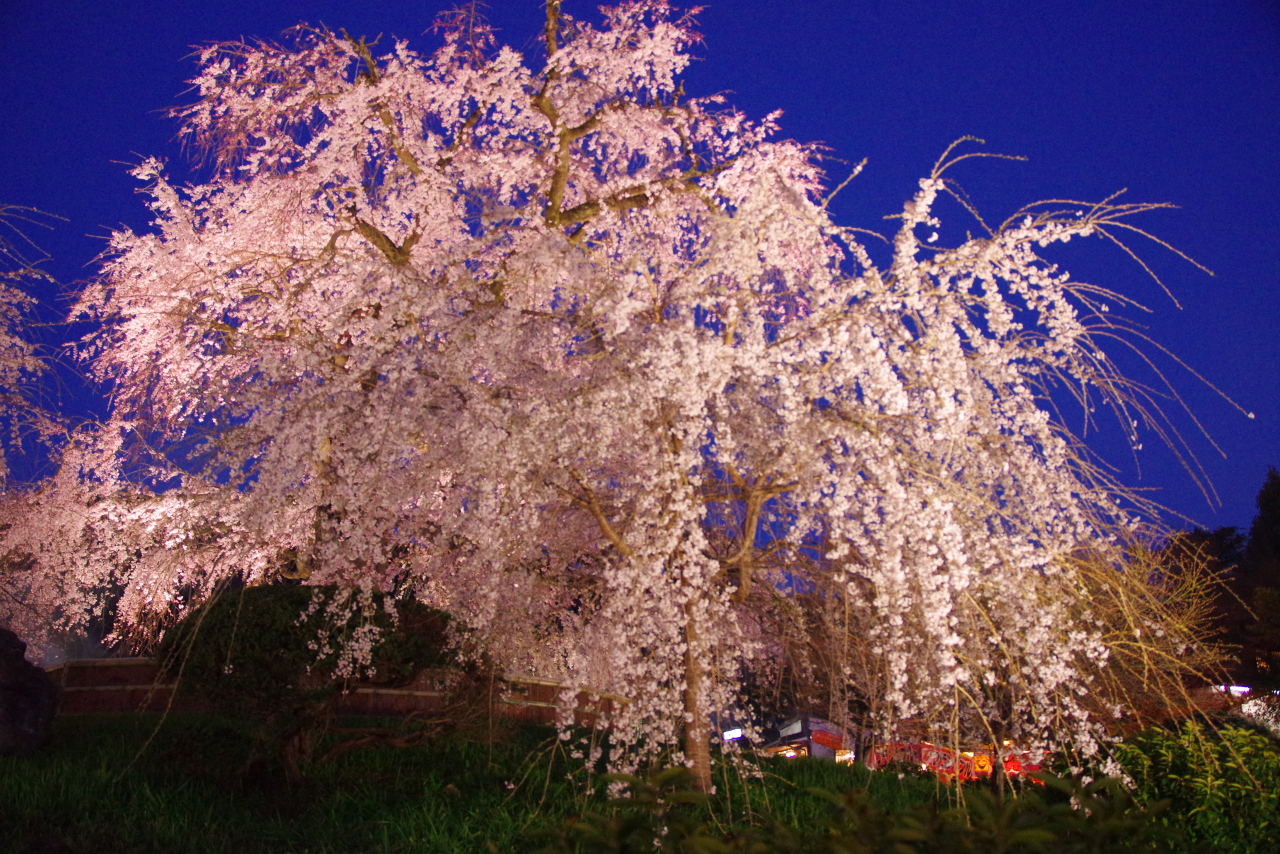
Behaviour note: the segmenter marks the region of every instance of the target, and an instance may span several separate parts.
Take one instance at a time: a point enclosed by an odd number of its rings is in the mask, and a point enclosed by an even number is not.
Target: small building
[[[777,728],[777,737],[766,741],[758,750],[765,755],[790,757],[809,756],[843,762],[853,762],[855,758],[853,743],[844,729],[828,721],[806,714],[802,714],[787,721]],[[773,734],[766,730],[766,736]]]

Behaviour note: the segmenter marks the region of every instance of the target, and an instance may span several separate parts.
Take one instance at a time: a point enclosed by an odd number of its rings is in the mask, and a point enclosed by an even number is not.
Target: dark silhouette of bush
[[[341,636],[373,625],[381,636],[365,680],[389,687],[406,683],[424,669],[458,668],[447,615],[414,602],[397,603],[398,620],[393,622],[380,595],[375,595],[372,608],[356,609],[341,626],[321,608],[311,608],[316,596],[332,599],[337,588],[274,584],[223,591],[170,630],[155,652],[167,676],[177,677],[179,693],[211,704],[225,714],[255,724],[257,746],[247,765],[269,757],[279,760],[288,779],[297,780],[313,755],[319,737],[330,728],[339,693],[356,682],[339,674],[337,654],[323,651],[322,630]],[[367,743],[369,730],[361,730]]]

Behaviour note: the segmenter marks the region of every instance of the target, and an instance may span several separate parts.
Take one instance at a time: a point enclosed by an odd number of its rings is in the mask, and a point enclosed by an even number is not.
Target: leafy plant
[[[338,655],[321,647],[324,632],[334,632],[330,616],[311,606],[319,599],[334,597],[336,589],[279,584],[251,587],[222,593],[170,631],[156,652],[166,672],[179,680],[179,691],[212,703],[230,715],[255,721],[261,753],[279,758],[289,779],[296,779],[312,755],[318,735],[328,728],[339,693],[349,680],[340,669]],[[420,669],[449,667],[457,662],[448,642],[448,615],[413,603],[401,604],[397,625],[375,596],[367,608],[349,613],[348,623],[335,628],[346,633],[373,626],[383,640],[373,651],[371,674],[383,684],[407,683]],[[360,731],[367,741],[370,731]]]
[[[609,801],[610,812],[589,812],[566,820],[558,829],[542,833],[551,842],[540,854],[603,854],[609,852],[736,852],[758,854],[809,852],[813,854],[943,854],[950,852],[1093,854],[1100,852],[1188,851],[1178,831],[1153,820],[1165,805],[1143,810],[1116,778],[1088,782],[1040,774],[1044,795],[1028,789],[1018,797],[1000,798],[982,786],[964,790],[962,805],[933,802],[904,809],[887,809],[871,797],[867,787],[837,793],[813,788],[809,794],[830,804],[828,816],[802,828],[767,818],[745,828],[717,829],[700,810],[710,799],[691,789],[692,778],[685,768],[668,768],[647,779],[615,774],[611,779],[629,787],[629,795]]]
[[[1160,820],[1183,828],[1190,839],[1241,854],[1260,854],[1280,850],[1280,744],[1263,734],[1243,727],[1225,726],[1215,729],[1195,720],[1187,720],[1174,727],[1154,727],[1121,744],[1118,754],[1127,774],[1133,779],[1139,800],[1147,804],[1166,799],[1171,805]]]

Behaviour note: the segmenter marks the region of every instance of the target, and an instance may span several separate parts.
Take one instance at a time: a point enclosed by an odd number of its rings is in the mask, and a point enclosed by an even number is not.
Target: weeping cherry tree
[[[543,51],[532,58],[500,45],[465,12],[440,18],[443,45],[428,57],[397,41],[389,50],[326,29],[296,29],[285,42],[212,44],[199,54],[198,101],[176,112],[190,147],[206,159],[208,182],[180,187],[151,159],[134,171],[150,187],[153,230],[115,233],[102,272],[75,309],[102,327],[82,345],[96,375],[113,389],[113,417],[59,487],[81,509],[29,539],[80,614],[112,601],[119,633],[162,626],[234,576],[254,585],[285,575],[353,591],[325,606],[339,613],[367,606],[372,591],[395,591],[448,610],[485,637],[508,670],[629,696],[612,729],[620,767],[664,750],[690,765],[703,788],[711,787],[713,715],[735,709],[744,672],[776,665],[781,617],[801,599],[839,610],[873,666],[832,671],[845,689],[875,699],[880,726],[930,719],[1022,740],[1095,749],[1102,726],[1083,702],[1110,653],[1081,557],[1124,571],[1117,534],[1132,523],[1121,489],[1096,467],[1048,403],[1057,388],[1141,422],[1145,403],[1100,350],[1123,297],[1071,280],[1037,251],[1075,237],[1133,235],[1129,218],[1157,206],[1062,202],[1034,206],[956,246],[939,241],[935,203],[956,191],[949,173],[973,148],[950,148],[905,206],[885,264],[829,215],[817,149],[777,138],[776,115],[755,122],[714,98],[687,97],[677,80],[697,39],[692,22],[660,0],[623,1],[589,24],[548,1]],[[352,667],[366,659],[375,636],[345,638]]]

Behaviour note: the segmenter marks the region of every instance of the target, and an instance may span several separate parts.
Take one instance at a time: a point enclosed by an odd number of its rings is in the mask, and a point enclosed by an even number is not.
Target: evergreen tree
[[[1266,479],[1256,498],[1257,513],[1250,528],[1243,572],[1251,586],[1280,587],[1280,473],[1275,466],[1270,466]]]

